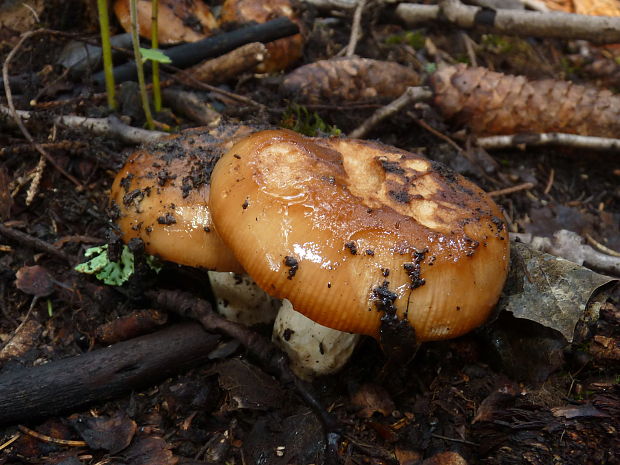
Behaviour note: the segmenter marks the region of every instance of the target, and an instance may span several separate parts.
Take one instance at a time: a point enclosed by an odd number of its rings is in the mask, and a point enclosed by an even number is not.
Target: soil
[[[552,330],[503,314],[487,327],[454,340],[422,344],[409,364],[389,364],[375,340],[364,339],[343,371],[312,382],[317,401],[337,420],[338,429],[326,438],[323,424],[295,386],[266,369],[261,360],[224,334],[188,370],[144,374],[122,394],[80,405],[80,398],[69,399],[54,413],[32,414],[3,424],[0,433],[0,463],[90,464],[139,463],[306,464],[327,462],[353,464],[620,464],[620,292],[611,286],[600,308],[600,318],[577,343],[560,343]],[[144,293],[162,288],[181,290],[208,301],[212,300],[205,271],[165,263],[159,275],[148,271],[121,287],[108,286],[74,270],[88,247],[109,243],[111,250],[119,245],[109,218],[108,195],[114,176],[134,147],[122,143],[117,137],[54,125],[57,115],[108,116],[105,96],[91,86],[87,75],[72,77],[55,63],[69,38],[98,42],[96,12],[90,2],[35,2],[42,24],[55,32],[39,33],[23,43],[8,67],[15,108],[33,112],[27,128],[61,168],[84,187],[79,187],[48,162],[38,175],[40,154],[8,117],[0,116],[0,393],[12,376],[23,380],[27,369],[89,353],[189,319],[153,310]],[[488,152],[470,147],[462,128],[451,125],[431,105],[416,104],[375,126],[366,137],[425,155],[465,175],[488,192],[530,182],[533,187],[494,197],[505,212],[510,231],[550,237],[559,229],[572,230],[612,250],[620,251],[620,173],[616,153],[570,148],[514,148]],[[469,31],[478,65],[498,71],[536,78],[566,79],[614,91],[620,86],[616,49],[563,41],[511,38]],[[363,34],[355,52],[361,56],[398,62],[425,76],[436,62],[470,61],[462,34],[450,27],[432,25],[415,31],[415,36],[373,2],[363,16]],[[258,109],[217,92],[184,86],[210,102],[223,118],[272,128],[300,117],[278,90],[283,74],[259,75],[247,73],[219,87],[265,105]],[[307,30],[306,52],[296,66],[333,56],[348,44],[352,13],[332,14],[305,6],[302,13]],[[326,102],[306,107],[346,135],[386,102],[356,103]],[[27,20],[0,33],[0,55],[3,63],[17,44],[19,33],[38,27]],[[131,125],[141,126],[145,121],[131,85],[116,115],[132,115]],[[548,363],[539,363],[513,347],[542,341],[555,341],[545,346]],[[166,110],[155,118],[175,129],[200,125]],[[39,379],[47,403],[55,404],[65,390]],[[445,136],[452,136],[466,150],[458,152]],[[269,338],[270,328],[258,327],[255,332]],[[87,372],[74,372],[75,385],[85,377]]]

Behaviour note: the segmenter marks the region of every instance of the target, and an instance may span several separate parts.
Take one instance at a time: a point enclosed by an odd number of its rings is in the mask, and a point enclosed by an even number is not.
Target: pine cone
[[[483,68],[469,68],[463,65],[444,67],[433,74],[431,84],[435,93],[435,104],[446,118],[468,126],[474,134],[481,136],[534,132],[538,133],[557,132],[604,137],[620,138],[620,97],[608,91],[577,85],[567,81],[551,80],[528,81],[526,77],[506,75]]]
[[[296,100],[314,104],[320,103],[389,100],[397,98],[410,86],[418,85],[420,81],[418,74],[414,71],[397,63],[380,61],[363,58],[354,57],[318,61],[301,67],[290,73],[284,80],[282,85],[285,93],[294,96]]]

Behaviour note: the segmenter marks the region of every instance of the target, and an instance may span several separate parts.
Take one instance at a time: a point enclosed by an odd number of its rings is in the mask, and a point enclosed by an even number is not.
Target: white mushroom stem
[[[230,320],[249,326],[260,324],[271,324],[275,319],[282,302],[268,295],[248,276],[230,272],[209,271],[208,273],[215,298],[218,312]]]
[[[274,325],[272,339],[289,356],[291,369],[300,377],[304,379],[311,379],[315,377],[334,373],[341,369],[349,359],[361,335],[353,334],[332,329],[318,324],[296,311],[288,300],[284,299]]]

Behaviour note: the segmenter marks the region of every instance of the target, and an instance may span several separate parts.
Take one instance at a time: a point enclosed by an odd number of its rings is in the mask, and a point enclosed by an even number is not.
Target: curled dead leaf
[[[37,265],[33,266],[24,266],[17,271],[15,283],[17,288],[23,292],[38,297],[46,297],[52,294],[54,290],[54,283],[52,278],[48,271],[44,267]]]

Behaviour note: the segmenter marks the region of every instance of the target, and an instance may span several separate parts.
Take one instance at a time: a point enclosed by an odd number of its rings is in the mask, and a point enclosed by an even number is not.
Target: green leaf
[[[75,270],[82,273],[90,274],[94,274],[96,278],[108,285],[120,286],[128,280],[134,272],[134,258],[133,254],[125,244],[122,250],[119,262],[110,261],[107,253],[108,245],[97,247],[92,247],[85,252],[85,257],[93,257],[86,262],[76,265]],[[147,265],[156,272],[160,271],[162,267],[158,260],[154,257],[147,255],[146,260]]]
[[[140,54],[141,52],[143,62],[149,60],[160,63],[168,64],[172,63],[171,59],[164,53],[158,49],[152,49],[140,48]]]

